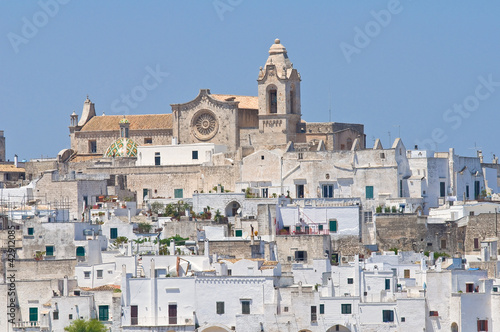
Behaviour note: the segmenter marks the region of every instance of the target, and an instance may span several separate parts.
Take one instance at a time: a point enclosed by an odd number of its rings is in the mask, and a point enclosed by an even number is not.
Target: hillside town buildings
[[[301,108],[301,77],[278,38],[270,48],[267,60],[257,73],[257,96],[214,94],[203,88],[193,100],[171,105],[172,113],[143,115],[98,115],[88,95],[81,115],[70,114],[70,142],[55,158],[5,163],[5,138],[0,130],[0,248],[2,252],[0,295],[0,325],[2,331],[60,331],[77,319],[98,319],[111,331],[189,331],[208,332],[231,331],[500,331],[498,314],[500,307],[498,245],[498,159],[487,164],[479,151],[476,157],[457,156],[453,148],[443,152],[407,148],[400,137],[385,148],[379,139],[367,146],[363,124],[305,122],[307,111]]]

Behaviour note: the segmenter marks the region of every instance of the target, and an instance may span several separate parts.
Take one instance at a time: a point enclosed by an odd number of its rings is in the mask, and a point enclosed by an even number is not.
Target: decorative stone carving
[[[193,118],[191,126],[192,128],[193,134],[197,139],[202,140],[208,140],[214,137],[217,133],[219,124],[214,113],[208,110],[199,110]]]

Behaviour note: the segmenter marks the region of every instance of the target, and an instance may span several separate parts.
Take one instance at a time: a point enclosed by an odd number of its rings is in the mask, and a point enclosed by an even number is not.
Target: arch
[[[458,324],[455,322],[454,321],[451,325],[451,332],[458,332]]]
[[[237,215],[238,214],[237,210],[241,208],[241,204],[238,201],[234,200],[233,200],[226,205],[225,212],[225,216],[228,217],[232,217]]]
[[[326,332],[338,332],[336,331],[343,332],[349,332],[352,330],[342,325],[338,324],[329,328]]]
[[[276,114],[277,112],[277,95],[278,97],[277,90],[278,90],[276,86],[272,84],[267,87],[266,92],[267,113],[268,114]]]
[[[81,246],[80,246],[76,248],[76,256],[79,257],[84,257],[85,255],[85,247]]]
[[[199,330],[201,332],[229,332],[233,331],[229,328],[223,325],[219,324],[212,324],[204,327],[200,327]]]

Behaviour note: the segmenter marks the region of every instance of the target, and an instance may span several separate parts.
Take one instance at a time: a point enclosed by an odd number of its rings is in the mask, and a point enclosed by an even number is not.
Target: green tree
[[[164,204],[163,204],[159,202],[153,202],[151,205],[151,211],[156,214],[163,214],[165,208]]]
[[[95,319],[89,320],[78,319],[73,321],[70,325],[64,328],[65,331],[70,332],[107,332],[108,330],[105,325],[101,322]]]

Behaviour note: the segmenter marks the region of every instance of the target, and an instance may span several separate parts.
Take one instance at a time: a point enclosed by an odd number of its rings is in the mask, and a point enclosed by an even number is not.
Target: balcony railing
[[[15,322],[13,325],[14,328],[18,328],[35,327],[40,327],[40,322],[36,321],[23,321],[21,322]]]

